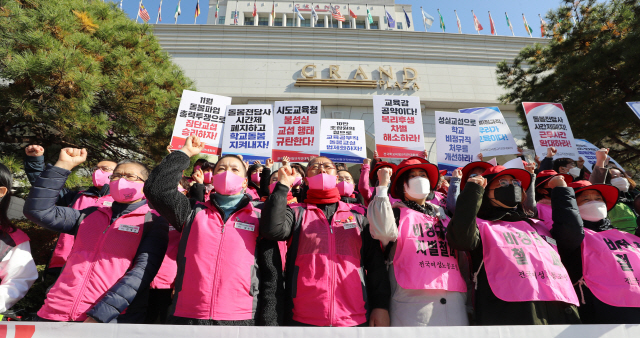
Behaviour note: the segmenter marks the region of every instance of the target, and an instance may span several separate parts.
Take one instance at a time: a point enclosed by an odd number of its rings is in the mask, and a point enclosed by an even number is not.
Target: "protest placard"
[[[276,101],[274,105],[274,143],[272,154],[273,161],[281,161],[284,156],[288,156],[292,162],[306,162],[310,156],[319,156],[321,109],[321,101]]]
[[[334,119],[322,119],[321,123],[320,140],[320,155],[328,158],[335,162],[348,163],[361,163],[366,156],[366,145],[364,121],[360,120]]]
[[[636,115],[639,119],[640,117],[640,102],[626,102],[627,104],[632,110]]]
[[[384,158],[405,158],[413,156],[423,156],[425,148],[423,134],[423,126],[420,105],[420,101],[418,97],[380,96],[375,95],[373,99],[375,137],[376,147],[379,157]]]
[[[517,144],[504,117],[498,107],[480,107],[478,108],[460,109],[459,112],[465,114],[473,114],[478,116],[478,123],[480,143],[480,151],[485,157],[494,156],[518,154]]]
[[[575,139],[576,143],[577,150],[579,154],[585,161],[585,165],[589,171],[593,172],[593,167],[596,162],[596,152],[599,148],[588,141],[583,139]],[[619,168],[624,171],[623,167],[617,162],[609,156],[609,161],[615,165]]]
[[[271,105],[228,105],[226,109],[226,115],[224,127],[224,135],[222,145],[222,155],[231,154],[242,155],[243,159],[252,163],[257,160],[264,164],[271,155],[273,140],[273,113]]]
[[[456,169],[462,167],[471,162],[478,160],[477,156],[480,152],[480,147],[478,127],[478,116],[471,114],[462,114],[458,113],[435,111],[437,158],[439,170],[447,170],[449,174]]]
[[[171,149],[176,150],[181,149],[187,137],[191,135],[197,135],[206,145],[202,152],[204,154],[220,155],[221,151],[221,143],[226,106],[231,103],[231,98],[217,95],[187,90],[183,91],[171,139]]]
[[[533,142],[536,153],[540,158],[545,158],[548,147],[555,147],[557,152],[554,158],[570,158],[578,161],[578,154],[572,132],[562,104],[558,103],[522,102],[526,116],[529,129]]]

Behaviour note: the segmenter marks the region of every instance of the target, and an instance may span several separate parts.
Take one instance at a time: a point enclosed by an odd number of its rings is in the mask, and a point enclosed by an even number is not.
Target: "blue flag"
[[[389,28],[395,28],[395,21],[389,12],[385,10],[387,18],[387,23]]]
[[[301,21],[302,21],[306,20],[304,18],[301,14],[296,6],[294,4],[294,11],[297,15]]]
[[[403,11],[405,15],[407,26],[407,28],[410,28],[411,24],[410,20],[408,15],[404,9],[403,7]]]

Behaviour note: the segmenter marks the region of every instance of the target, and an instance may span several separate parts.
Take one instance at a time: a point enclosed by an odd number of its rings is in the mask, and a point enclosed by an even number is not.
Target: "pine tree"
[[[640,121],[624,102],[640,100],[640,2],[628,0],[614,0],[603,2],[592,0],[575,3],[571,0],[564,0],[563,6],[547,14],[550,42],[546,45],[537,44],[523,49],[513,61],[499,63],[497,68],[498,82],[508,92],[499,99],[505,103],[516,104],[521,120],[526,121],[521,102],[560,102],[564,106],[575,137],[586,139],[599,146],[612,148],[610,154],[627,169],[640,170]],[[575,26],[571,16],[577,17]]]
[[[3,131],[0,135],[0,154],[14,153],[28,144],[40,144],[47,148],[75,147],[86,148],[93,159],[106,158],[116,159],[135,158],[151,162],[160,160],[166,153],[181,94],[183,89],[193,89],[193,83],[161,48],[149,25],[134,23],[115,3],[96,0],[0,0],[0,121]],[[57,151],[47,151],[48,156],[57,156]]]

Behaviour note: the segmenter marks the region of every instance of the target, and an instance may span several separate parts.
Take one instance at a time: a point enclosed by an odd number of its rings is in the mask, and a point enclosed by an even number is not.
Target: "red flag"
[[[478,32],[482,30],[483,30],[483,28],[479,21],[475,15],[476,14],[473,14],[474,20],[474,24],[475,28]]]
[[[141,3],[140,5],[138,15],[146,22],[148,22],[150,19],[150,17],[147,11],[143,5]]]
[[[253,17],[256,17],[257,15],[257,11],[256,2],[254,1]]]
[[[357,19],[357,15],[350,9],[349,8],[350,16],[353,17],[355,19]]]
[[[497,35],[494,22],[492,19],[490,12],[489,11],[490,26],[491,30],[491,34],[493,35]]]

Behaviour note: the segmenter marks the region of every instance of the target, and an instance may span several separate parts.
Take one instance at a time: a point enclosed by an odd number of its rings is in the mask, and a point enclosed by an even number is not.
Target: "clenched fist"
[[[75,167],[86,161],[87,153],[86,149],[68,148],[63,148],[60,152],[59,158],[55,165],[56,166],[64,169],[71,170]]]

